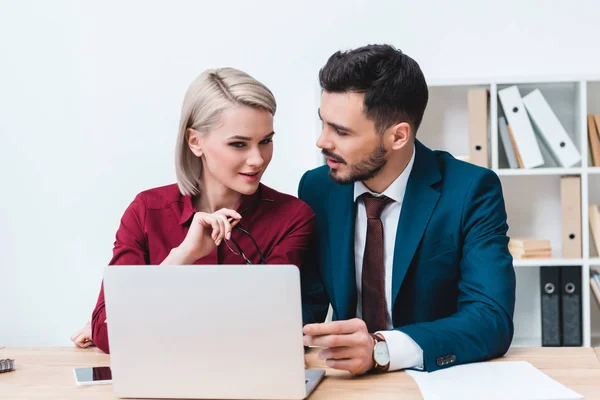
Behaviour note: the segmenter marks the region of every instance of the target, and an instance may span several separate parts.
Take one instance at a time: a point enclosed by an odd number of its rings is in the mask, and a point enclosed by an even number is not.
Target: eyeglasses
[[[253,264],[250,259],[246,256],[239,245],[231,235],[230,240],[224,240],[229,250],[234,254],[243,257],[247,264]],[[247,235],[250,239],[255,247],[260,257],[260,264],[267,264],[264,256],[252,235],[245,229],[239,226],[239,224],[232,229],[236,229]],[[231,242],[235,248],[235,250],[230,246],[229,242]]]

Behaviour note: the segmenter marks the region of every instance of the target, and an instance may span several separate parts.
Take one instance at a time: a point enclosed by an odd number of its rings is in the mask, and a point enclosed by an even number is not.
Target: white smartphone
[[[112,384],[112,375],[110,367],[106,366],[102,366],[100,367],[94,367],[74,368],[75,381],[77,385],[93,385]]]

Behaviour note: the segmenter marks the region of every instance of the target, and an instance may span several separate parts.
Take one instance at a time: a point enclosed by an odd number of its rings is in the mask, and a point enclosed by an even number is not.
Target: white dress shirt
[[[366,244],[367,224],[367,217],[364,202],[360,197],[363,193],[370,193],[376,196],[386,196],[394,201],[383,210],[381,217],[384,233],[385,295],[387,308],[386,313],[386,325],[388,330],[379,332],[385,337],[390,355],[390,371],[409,368],[423,369],[423,352],[419,345],[405,333],[393,330],[392,313],[392,281],[393,259],[397,229],[403,200],[406,190],[408,180],[414,163],[415,152],[414,145],[412,157],[404,171],[398,176],[382,194],[371,192],[361,181],[354,183],[354,198],[357,203],[357,209],[355,225],[354,246],[357,295],[357,317],[362,319],[362,273],[364,249]]]

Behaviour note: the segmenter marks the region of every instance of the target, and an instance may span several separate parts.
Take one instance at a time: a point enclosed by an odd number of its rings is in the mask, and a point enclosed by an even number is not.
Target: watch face
[[[386,342],[379,342],[375,345],[374,350],[374,358],[377,364],[381,366],[383,366],[387,365],[390,361],[389,352],[388,347]]]

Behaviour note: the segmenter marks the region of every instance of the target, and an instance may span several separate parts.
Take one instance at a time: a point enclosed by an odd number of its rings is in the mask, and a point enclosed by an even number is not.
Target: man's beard
[[[333,181],[339,184],[348,184],[360,181],[366,181],[376,176],[380,172],[387,162],[386,155],[387,153],[383,145],[381,140],[376,149],[363,159],[354,165],[350,165],[350,171],[348,175],[343,177],[337,175],[334,170],[330,170],[329,175]],[[334,156],[332,158],[345,164],[348,164],[339,158]],[[323,150],[324,154],[330,156],[332,155]]]

